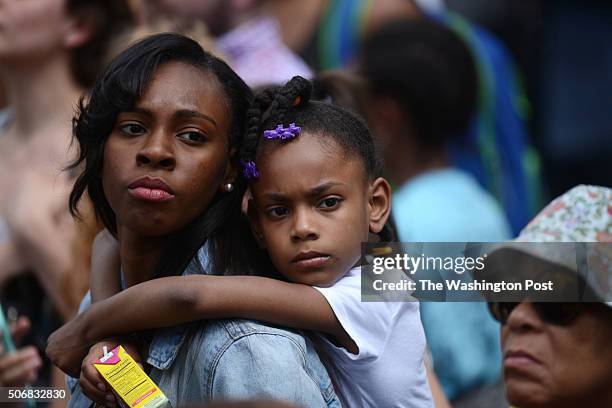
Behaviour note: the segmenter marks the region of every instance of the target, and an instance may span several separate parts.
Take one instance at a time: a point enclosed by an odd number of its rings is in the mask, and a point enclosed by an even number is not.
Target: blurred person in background
[[[608,141],[612,132],[612,120],[607,108],[612,104],[612,82],[608,65],[602,62],[611,59],[609,39],[612,34],[612,4],[596,0],[574,1],[524,0],[519,2],[510,0],[446,0],[447,7],[494,32],[506,44],[521,67],[527,84],[527,94],[534,113],[529,118],[535,142],[542,156],[542,165],[548,194],[553,197],[580,183],[612,186],[612,167],[609,161],[612,149]]]
[[[451,29],[463,39],[468,46],[476,64],[479,88],[477,107],[470,125],[461,138],[451,143],[449,149],[451,162],[475,176],[479,183],[495,197],[502,207],[509,222],[513,235],[517,234],[542,205],[542,186],[540,157],[530,143],[527,130],[527,122],[531,117],[530,105],[523,88],[523,73],[518,67],[504,44],[488,31],[461,16],[446,6],[448,2],[425,0],[417,1],[430,18],[437,20]],[[492,14],[499,9],[499,1],[491,1],[488,7]]]
[[[181,32],[203,22],[214,39],[214,48],[245,81],[251,87],[285,83],[295,75],[311,78],[313,74],[311,70],[302,59],[285,44],[282,37],[281,26],[268,9],[278,1],[240,0],[221,1],[175,0],[154,0],[150,1],[135,1],[142,23],[156,25],[160,21],[170,21]],[[309,7],[309,2],[300,2]]]
[[[455,33],[437,22],[426,20],[400,20],[389,24],[367,38],[363,45],[360,63],[360,70],[371,92],[368,118],[380,145],[388,175],[396,187],[393,197],[393,210],[398,236],[402,242],[502,241],[510,238],[510,230],[503,212],[492,196],[487,193],[469,173],[452,166],[447,153],[447,145],[468,126],[476,105],[477,95],[477,79],[474,62],[467,46]],[[488,314],[484,303],[454,302],[422,302],[421,315],[433,361],[433,366],[449,399],[454,403],[469,392],[482,392],[480,406],[492,407],[504,400],[501,385],[492,391],[483,388],[500,381],[500,354],[498,329]]]
[[[82,223],[74,223],[68,212],[68,197],[71,175],[61,172],[72,158],[70,149],[71,119],[78,98],[93,81],[101,67],[101,58],[112,35],[132,20],[126,1],[80,0],[4,1],[0,3],[0,80],[6,96],[7,108],[0,112],[0,281],[2,304],[10,310],[9,316],[20,314],[27,316],[17,319],[17,334],[22,335],[32,326],[24,341],[43,351],[48,334],[76,312],[79,300],[87,288],[90,245],[96,229],[95,219],[87,216]],[[0,352],[0,380],[3,386],[18,386],[36,379],[41,363],[39,355],[34,349],[26,347],[10,355]],[[49,384],[50,367],[48,363],[38,379],[39,384]],[[7,375],[18,371],[26,374],[8,380]],[[27,352],[27,358],[16,359]]]
[[[279,22],[283,39],[288,46],[302,57],[315,72],[347,67],[355,58],[365,36],[381,27],[390,21],[399,18],[419,18],[422,14],[413,0],[317,0],[306,2],[296,0],[290,1],[268,1],[266,11],[275,17]]]
[[[612,241],[612,189],[602,187],[581,185],[574,188],[550,203],[521,233],[514,243],[505,244],[489,255],[488,261],[494,261],[497,266],[493,271],[486,268],[478,277],[483,278],[493,272],[514,277],[535,278],[533,270],[517,269],[515,262],[520,256],[537,265],[545,265],[552,274],[564,274],[585,285],[588,297],[577,303],[533,302],[525,301],[517,303],[495,302],[489,303],[490,312],[501,324],[501,341],[503,352],[503,371],[508,400],[519,408],[612,407],[612,349],[609,344],[612,333],[612,271],[609,266],[612,259],[610,248]],[[599,243],[586,248],[588,268],[578,267],[579,252],[567,254],[567,246],[537,246],[533,242],[586,242]],[[557,277],[556,283],[563,282]]]
[[[552,197],[579,183],[585,183],[612,186],[612,165],[610,161],[612,154],[612,116],[609,111],[612,104],[612,78],[610,74],[612,23],[612,3],[594,0],[577,1],[542,1],[543,28],[539,70],[537,79],[538,89],[536,110],[540,113],[536,124]]]
[[[381,26],[386,22],[400,16],[410,17],[421,14],[411,0],[231,0],[227,1],[215,0],[209,1],[187,0],[133,0],[143,21],[154,21],[160,18],[170,19],[180,26],[189,25],[195,20],[204,22],[215,39],[218,50],[227,57],[228,62],[251,87],[285,82],[295,75],[311,78],[320,70],[344,67],[355,55],[364,34]]]

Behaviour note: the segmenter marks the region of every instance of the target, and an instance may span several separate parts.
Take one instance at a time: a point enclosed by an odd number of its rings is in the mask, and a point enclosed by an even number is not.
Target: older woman
[[[612,279],[610,264],[610,244],[592,244],[588,257],[589,269],[576,267],[575,252],[573,265],[565,261],[571,258],[564,254],[542,250],[531,244],[528,256],[533,257],[535,262],[543,261],[554,266],[556,272],[566,268],[578,276],[578,281],[585,283],[586,293],[591,293],[598,302],[547,303],[543,302],[494,302],[489,304],[492,315],[502,324],[501,331],[503,355],[503,369],[508,400],[519,408],[608,407],[612,406],[612,349],[609,345],[612,334]],[[578,186],[554,201],[535,218],[520,234],[517,241],[532,242],[612,242],[612,189],[590,186]]]

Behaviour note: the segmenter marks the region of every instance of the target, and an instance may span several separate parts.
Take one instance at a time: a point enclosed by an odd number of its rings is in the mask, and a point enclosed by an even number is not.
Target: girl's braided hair
[[[382,165],[378,157],[371,133],[362,119],[353,113],[337,105],[311,100],[312,88],[311,82],[300,76],[294,76],[285,86],[264,88],[257,93],[251,106],[247,113],[247,127],[240,153],[241,161],[245,163],[262,160],[266,149],[272,148],[279,143],[286,143],[287,141],[270,140],[263,138],[263,130],[275,128],[279,124],[295,123],[302,131],[301,137],[306,132],[319,137],[327,146],[340,147],[345,154],[357,157],[362,161],[367,179],[372,180],[382,175]],[[394,234],[391,227],[387,224],[378,236],[384,241],[394,241]]]

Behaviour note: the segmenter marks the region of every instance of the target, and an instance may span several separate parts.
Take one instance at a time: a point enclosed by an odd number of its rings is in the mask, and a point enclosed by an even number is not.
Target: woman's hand
[[[119,343],[119,341],[110,340],[98,343],[91,347],[89,353],[82,362],[81,371],[79,382],[84,394],[93,401],[105,405],[116,405],[116,398],[111,389],[102,376],[93,365],[98,359],[104,355],[103,347],[106,346],[108,351],[114,349]],[[128,354],[142,367],[142,360],[136,346],[129,343],[122,342],[121,344]]]
[[[0,346],[0,386],[5,387],[21,387],[28,383],[34,382],[42,365],[42,361],[36,348],[32,346],[21,348],[12,353],[6,353],[2,346]],[[11,336],[17,342],[24,334],[28,332],[31,326],[28,317],[20,317],[11,327]]]
[[[91,345],[85,341],[84,328],[82,322],[82,314],[65,324],[50,335],[47,342],[46,354],[53,364],[72,377],[78,377],[82,361],[88,353]]]

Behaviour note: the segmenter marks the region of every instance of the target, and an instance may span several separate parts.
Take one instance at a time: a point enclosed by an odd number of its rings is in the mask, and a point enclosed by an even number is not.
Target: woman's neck
[[[10,130],[16,133],[21,139],[25,140],[39,133],[43,129],[60,126],[69,128],[69,119],[74,113],[74,105],[83,91],[73,79],[68,60],[68,54],[63,54],[54,58],[27,64],[3,62],[0,68],[0,78],[4,86],[8,104],[14,111],[12,124]]]
[[[154,275],[157,266],[160,259],[163,254],[167,244],[167,238],[146,237],[140,236],[125,228],[119,229],[119,247],[121,263],[123,270],[123,274],[127,287],[135,285],[151,279]]]

